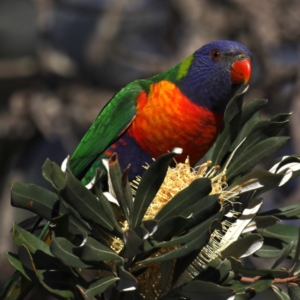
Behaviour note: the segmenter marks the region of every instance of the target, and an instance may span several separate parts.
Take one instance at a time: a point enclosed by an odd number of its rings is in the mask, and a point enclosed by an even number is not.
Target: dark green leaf
[[[59,197],[55,194],[41,187],[35,185],[16,182],[12,184],[11,193],[11,202],[12,206],[23,208],[31,211],[39,215],[48,220],[52,220],[53,217],[59,216],[67,212],[60,204]]]
[[[43,176],[46,180],[50,182],[55,189],[59,190],[63,189],[66,183],[66,173],[62,172],[61,168],[56,164],[52,162],[48,159],[46,159],[46,160],[42,167],[42,172]]]
[[[299,300],[300,298],[300,287],[298,286],[289,284],[288,287],[288,293],[289,295],[291,300]]]
[[[189,220],[189,218],[183,217],[180,215],[173,215],[173,216],[158,222],[157,229],[154,233],[152,238],[159,242],[168,240],[177,235],[183,231],[185,226]]]
[[[240,294],[236,294],[234,300],[248,300],[253,298],[251,294],[247,293],[238,293]]]
[[[158,213],[155,217],[155,221],[156,220],[160,221],[169,217],[174,216],[179,214],[186,208],[198,201],[202,198],[208,195],[211,191],[211,183],[210,179],[206,178],[200,178],[195,180],[186,188],[181,191],[170,200]]]
[[[48,220],[53,220],[54,218],[61,217],[66,214],[70,211],[74,212],[73,208],[68,206],[68,209],[60,200],[56,194],[52,193],[45,189],[34,185],[30,185],[16,182],[12,186],[12,205],[18,207],[31,211]],[[90,230],[89,225],[83,221],[80,217],[79,213],[76,211],[69,219],[68,230],[74,233],[79,232],[82,225],[86,230]]]
[[[295,249],[295,254],[293,260],[293,265],[290,271],[291,274],[296,268],[297,267],[300,255],[300,228],[298,232],[298,237]]]
[[[288,137],[273,137],[265,140],[252,147],[252,148],[245,152],[236,160],[230,165],[227,171],[227,180],[229,181],[238,175],[242,175],[251,169],[259,163],[263,159],[267,157],[272,155],[278,151],[287,143]]]
[[[269,244],[268,245],[266,241],[270,240],[268,239],[269,238],[265,239],[264,245],[257,251],[256,250],[255,256],[257,256],[263,258],[276,258],[282,255],[282,253],[284,250],[284,245],[286,245],[285,243],[278,241],[280,240],[275,240],[271,239],[272,241],[273,242]]]
[[[133,257],[138,254],[142,252],[142,248],[141,245],[143,244],[143,240],[136,232],[131,229],[129,229],[124,232],[123,239],[124,240],[125,248],[124,252],[122,254],[123,257]]]
[[[95,279],[87,283],[82,284],[78,284],[77,287],[83,297],[88,300],[93,300],[95,296],[102,293],[109,287],[115,283],[115,282],[120,279],[118,277],[114,277],[110,276],[112,277],[108,277],[101,279]]]
[[[189,232],[179,237],[175,237],[172,241],[159,243],[158,242],[157,247],[165,247],[178,244],[185,243],[181,246],[164,254],[151,258],[141,261],[141,263],[159,262],[164,261],[175,259],[185,256],[194,251],[199,250],[204,247],[207,243],[210,235],[209,230],[209,226],[212,220],[216,218],[223,216],[223,212],[219,212],[219,213],[211,217],[199,225],[190,230]]]
[[[23,244],[18,250],[19,257],[22,263],[27,270],[26,271],[29,276],[31,280],[42,285],[47,291],[54,295],[69,299],[74,299],[74,290],[73,292],[74,277],[70,277],[72,274],[62,271],[58,271],[52,270],[48,271],[44,270],[37,270],[33,260],[33,258],[28,248]]]
[[[65,201],[71,204],[74,209],[78,211],[83,218],[88,221],[102,226],[110,231],[114,229],[113,225],[109,218],[103,210],[101,205],[96,197],[87,189],[82,185],[82,183],[70,174],[67,173],[66,184],[64,188],[59,192]]]
[[[235,96],[231,101],[227,107],[225,112],[224,123],[224,127],[221,133],[215,142],[214,151],[211,159],[214,165],[220,165],[226,157],[230,148],[236,137],[238,133],[239,125],[241,119],[241,115],[243,98],[245,92]]]
[[[105,194],[103,194],[101,190],[97,189],[96,190],[96,196],[97,196],[102,207],[104,211],[110,220],[114,227],[121,236],[123,233],[123,231],[119,223],[113,210],[112,205],[108,199],[106,198]]]
[[[23,277],[26,277],[29,281],[30,279],[30,278],[27,274],[25,269],[24,268],[22,264],[18,258],[16,258],[16,255],[8,252],[5,253],[5,254],[8,260],[12,266],[13,266],[25,276]]]
[[[300,217],[300,203],[297,203],[286,206],[277,208],[267,211],[259,214],[259,216],[261,216],[270,215],[278,218],[283,220],[290,219],[299,219]]]
[[[258,216],[254,217],[253,221],[255,221],[255,224],[257,228],[263,228],[274,225],[275,224],[279,221],[281,220],[275,217],[270,215],[271,216]]]
[[[230,288],[226,287],[222,287],[213,283],[209,282],[205,282],[197,280],[194,280],[181,288],[180,290],[180,294],[186,297],[191,300],[197,300],[201,299],[210,300],[226,300],[231,297],[235,295],[234,291]]]
[[[216,259],[211,261],[208,265],[206,269],[199,274],[196,279],[198,280],[205,281],[213,282],[218,284],[222,282],[228,276],[229,272],[231,269],[231,264],[229,260],[224,260],[222,261],[218,259]]]
[[[264,277],[262,277],[255,281],[251,283],[243,283],[238,280],[232,280],[230,283],[230,287],[236,291],[237,293],[241,293],[246,291],[247,289],[252,288],[257,292],[261,292],[268,288],[273,284],[274,280],[274,279],[268,276]]]
[[[290,275],[289,274],[287,271],[283,270],[262,269],[250,269],[242,267],[238,267],[237,270],[238,273],[249,276],[260,276],[262,277],[269,276],[273,278],[286,278]]]
[[[80,253],[81,247],[77,247],[73,245],[73,244],[66,239],[61,237],[55,237],[57,238],[53,238],[50,244],[50,249],[53,255],[57,257],[63,264],[70,267],[79,268],[87,268],[92,266],[83,262],[78,256]]]
[[[120,291],[125,291],[136,290],[138,286],[138,283],[136,279],[132,274],[125,270],[123,266],[117,265],[118,275],[119,279],[120,279],[118,283],[117,288]]]
[[[289,256],[292,251],[294,247],[294,242],[292,241],[291,243],[287,245],[287,247],[283,250],[285,251],[282,251],[281,255],[277,257],[271,268],[272,269],[274,269],[279,265]]]
[[[114,191],[119,204],[122,211],[129,224],[130,220],[129,216],[132,212],[133,206],[132,198],[130,203],[126,201],[130,199],[125,198],[124,189],[122,185],[122,174],[120,166],[118,162],[117,154],[115,152],[109,159],[109,173],[113,188]]]
[[[228,191],[234,191],[238,189],[239,193],[243,193],[254,190],[267,190],[278,186],[284,176],[281,174],[274,174],[263,169],[256,169],[249,173],[236,180],[233,184],[228,187]]]
[[[22,246],[20,245],[25,245],[31,253],[35,253],[36,251],[40,251],[44,253],[49,256],[53,256],[50,251],[49,246],[43,241],[39,239],[39,238],[25,230],[18,226],[18,225],[14,224],[13,227],[12,235],[15,242],[18,247]]]
[[[271,286],[273,287],[271,287],[276,296],[277,299],[280,300],[291,300],[287,293],[278,288],[277,286],[273,285]]]
[[[128,174],[130,169],[130,164],[123,172],[121,180],[124,193],[124,198],[127,204],[129,212],[130,217],[129,221],[131,222],[131,217],[133,210],[133,203],[132,188],[129,182],[128,178]]]
[[[56,237],[63,237],[68,236],[69,232],[68,227],[69,229],[69,221],[70,217],[69,214],[66,214],[59,217],[53,219],[53,223],[55,224],[52,228],[53,231]]]
[[[284,122],[288,121],[288,119],[291,115],[293,113],[281,113],[279,114],[278,114],[274,116],[270,119],[272,123],[273,122]]]
[[[263,236],[264,237],[274,238],[283,241],[288,244],[298,239],[298,234],[299,230],[297,227],[285,224],[276,224],[266,228],[260,229],[257,230],[259,234]]]
[[[263,240],[262,236],[261,236],[257,234],[251,234],[247,236],[242,238],[241,238],[236,241],[232,243],[223,251],[222,252],[222,257],[229,257],[227,256],[239,257],[244,256],[246,252],[247,253],[246,257],[247,256],[257,250],[262,246]]]
[[[194,250],[196,251],[193,251],[188,255],[181,257],[177,259],[176,260],[172,282],[177,286],[183,285],[191,280],[191,276],[193,279],[199,272],[203,271],[203,267],[198,267],[198,260],[199,250]],[[193,269],[192,277],[191,275],[190,269]]]
[[[141,222],[148,207],[153,200],[163,181],[167,172],[169,165],[171,161],[176,155],[176,153],[172,152],[161,156],[155,161],[152,164],[146,171],[143,176],[139,184],[136,194],[134,204],[134,209],[132,217],[132,225],[134,229],[137,225]]]
[[[82,246],[82,250],[80,258],[86,262],[97,262],[106,260],[110,259],[115,260],[124,260],[119,255],[112,250],[106,246],[102,244],[92,237],[88,236],[86,241],[83,247]]]
[[[224,210],[223,212],[222,210],[217,213],[198,225],[189,230],[186,234],[174,237],[171,241],[162,242],[158,243],[157,247],[167,247],[175,245],[187,243],[194,240],[195,239],[204,232],[210,234],[210,225],[212,221],[216,219],[220,220],[223,216],[224,214]]]
[[[231,123],[231,122],[235,117],[240,115],[242,110],[243,99],[248,89],[248,87],[246,87],[243,92],[234,96],[229,103],[226,108],[224,118],[224,123],[227,124]]]
[[[241,143],[244,138],[248,136],[250,132],[253,125],[257,123],[260,119],[260,114],[259,110],[264,107],[267,103],[269,101],[262,99],[259,99],[248,102],[242,108],[242,112],[241,121],[238,128],[242,128],[236,139],[232,145],[230,149],[230,151],[232,151]]]
[[[169,282],[171,277],[171,273],[173,269],[173,262],[171,261],[165,261],[160,263],[161,282],[161,290],[163,294]]]

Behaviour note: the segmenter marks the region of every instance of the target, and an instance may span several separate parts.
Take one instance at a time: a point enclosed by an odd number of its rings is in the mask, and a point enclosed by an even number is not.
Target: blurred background
[[[270,99],[263,117],[268,118],[274,114],[293,111],[290,124],[283,133],[292,137],[287,146],[279,155],[300,153],[300,0],[251,1],[233,0],[88,0],[0,0],[0,209],[0,289],[13,272],[3,253],[15,250],[10,233],[13,221],[18,222],[26,218],[30,214],[10,206],[10,182],[19,181],[47,186],[41,175],[41,166],[47,157],[59,164],[72,152],[103,106],[123,85],[137,78],[146,78],[169,68],[184,59],[205,43],[220,39],[231,39],[246,45],[254,53],[253,72],[246,101],[258,98]],[[266,195],[265,205],[279,205],[282,200],[287,205],[299,200],[300,187],[293,181],[275,193]],[[40,294],[29,299],[40,299]]]

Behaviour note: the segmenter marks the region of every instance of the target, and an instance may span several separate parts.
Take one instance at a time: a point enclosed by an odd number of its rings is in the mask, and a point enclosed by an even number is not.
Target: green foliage
[[[212,180],[210,176],[194,180],[190,185],[175,195],[156,215],[153,220],[144,220],[145,214],[165,179],[169,164],[179,151],[165,154],[156,160],[143,175],[133,198],[127,176],[128,169],[122,174],[116,154],[108,161],[110,193],[103,191],[102,178],[97,171],[93,187],[89,191],[68,169],[65,173],[53,162],[47,159],[42,168],[44,178],[50,182],[55,192],[30,184],[13,183],[11,194],[12,205],[29,210],[51,222],[47,233],[51,238],[50,244],[14,224],[12,235],[18,249],[18,254],[6,253],[8,260],[19,272],[0,295],[0,299],[5,299],[9,293],[11,299],[21,299],[27,289],[19,289],[14,295],[11,288],[17,285],[17,278],[39,285],[58,299],[101,299],[137,299],[205,299],[252,299],[256,294],[268,289],[279,299],[298,299],[300,294],[298,283],[300,246],[299,241],[299,229],[294,226],[276,222],[280,220],[300,219],[300,204],[294,204],[258,213],[262,201],[257,198],[261,193],[278,186],[299,175],[300,158],[296,155],[279,158],[272,163],[270,170],[254,169],[263,159],[270,157],[285,145],[288,137],[277,137],[278,132],[286,125],[288,114],[277,115],[269,120],[260,120],[259,110],[266,105],[266,100],[255,100],[242,106],[244,93],[233,98],[226,111],[223,130],[215,143],[205,157],[220,167],[219,174],[226,171],[228,197],[219,193],[212,195]],[[250,269],[244,266],[241,258],[252,255],[259,259],[276,258],[268,269]],[[148,272],[146,278],[155,280],[148,284],[160,295],[153,297],[142,278]],[[287,292],[280,290],[276,285],[277,281],[288,283]],[[288,270],[278,266],[287,261],[292,267]],[[119,249],[111,243],[119,240]]]

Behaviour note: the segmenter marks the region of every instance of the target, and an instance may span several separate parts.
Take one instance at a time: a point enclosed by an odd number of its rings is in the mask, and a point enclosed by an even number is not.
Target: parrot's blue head
[[[194,53],[193,58],[188,71],[179,84],[182,92],[192,101],[215,112],[224,112],[228,103],[239,87],[243,84],[247,84],[250,78],[251,72],[251,65],[252,55],[248,48],[241,44],[233,41],[220,40],[205,45],[199,49]]]

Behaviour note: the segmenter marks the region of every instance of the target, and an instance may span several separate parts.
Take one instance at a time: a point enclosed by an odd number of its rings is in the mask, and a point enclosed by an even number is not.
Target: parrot
[[[113,153],[117,153],[120,166],[123,171],[130,164],[129,180],[133,180],[137,175],[141,176],[145,170],[144,165],[149,164],[155,159],[176,147],[182,148],[184,152],[176,157],[176,162],[183,162],[188,155],[192,167],[201,159],[213,144],[222,128],[224,113],[227,105],[241,85],[249,83],[252,67],[252,54],[247,47],[235,41],[219,40],[204,45],[183,61],[170,69],[148,79],[142,79],[133,81],[117,92],[101,111],[78,145],[69,161],[70,168],[73,174],[86,185],[91,181],[97,168],[103,169],[101,161],[110,157]]]
[[[108,159],[112,154],[117,153],[120,166],[123,171],[131,164],[128,179],[131,181],[145,172],[144,164],[151,164],[153,160],[177,147],[182,148],[182,153],[176,157],[176,162],[184,162],[188,155],[192,167],[201,159],[213,144],[221,130],[223,123],[223,117],[227,105],[241,85],[249,83],[252,67],[252,55],[246,46],[234,41],[220,40],[204,45],[183,61],[170,69],[162,73],[147,79],[136,80],[128,84],[113,96],[111,100],[105,105],[71,156],[68,162],[72,173],[87,186],[94,177],[97,167],[106,172],[101,160]],[[25,289],[24,284],[32,284],[17,271],[0,294],[1,298],[14,293],[18,295]],[[50,236],[47,232],[50,222],[48,221],[39,237],[44,240]]]

